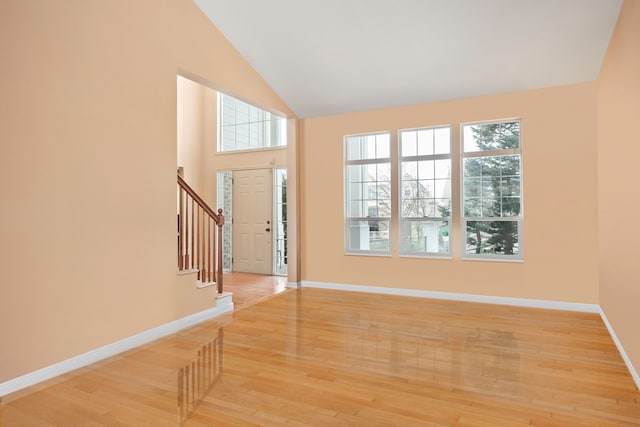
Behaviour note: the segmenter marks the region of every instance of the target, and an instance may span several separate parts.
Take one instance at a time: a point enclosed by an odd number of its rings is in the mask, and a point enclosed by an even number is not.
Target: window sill
[[[399,257],[401,258],[422,259],[448,260],[452,260],[453,258],[451,254],[444,254],[440,255],[436,254],[426,254],[422,255],[418,254],[400,254]]]
[[[523,263],[525,259],[521,258],[509,258],[487,257],[473,257],[463,256],[461,259],[464,261],[471,261],[492,262],[496,262],[517,263]]]
[[[345,252],[344,255],[349,256],[355,256],[376,257],[386,257],[390,258],[392,255],[389,253],[369,252]]]
[[[266,152],[278,150],[285,150],[289,147],[286,145],[283,146],[269,147],[249,149],[240,150],[226,151],[216,151],[216,155],[224,155],[243,154],[259,152]]]

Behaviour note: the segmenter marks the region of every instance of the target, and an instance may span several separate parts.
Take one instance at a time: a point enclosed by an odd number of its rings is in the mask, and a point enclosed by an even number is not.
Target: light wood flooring
[[[0,417],[2,427],[20,426],[394,426],[640,426],[640,395],[599,315],[305,288],[288,290],[236,311],[41,385],[4,398]]]
[[[252,304],[270,297],[285,290],[287,285],[287,277],[263,275],[246,273],[233,272],[224,274],[224,291],[232,292],[235,309],[240,309],[247,305]]]

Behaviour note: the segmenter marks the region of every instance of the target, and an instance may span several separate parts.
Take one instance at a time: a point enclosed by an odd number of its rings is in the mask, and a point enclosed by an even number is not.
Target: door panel
[[[237,171],[233,173],[234,178],[233,191],[233,256],[234,260],[233,267],[234,271],[264,274],[272,274],[272,244],[271,240],[272,218],[272,170],[268,169]]]

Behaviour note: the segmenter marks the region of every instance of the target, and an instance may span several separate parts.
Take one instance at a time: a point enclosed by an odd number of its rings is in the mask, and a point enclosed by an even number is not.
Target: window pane
[[[463,166],[463,173],[464,177],[477,177],[481,176],[482,165],[483,159],[481,158],[468,158],[464,159]]]
[[[365,217],[368,215],[365,211],[363,202],[360,200],[355,200],[348,203],[347,214],[350,217]]]
[[[418,197],[425,198],[431,198],[435,196],[434,180],[420,180],[418,183]]]
[[[418,155],[430,155],[434,154],[434,145],[433,141],[434,137],[434,133],[433,129],[425,129],[418,131]]]
[[[219,93],[220,101],[219,121],[222,125],[219,151],[233,151],[265,148],[275,146],[286,146],[286,132],[281,131],[286,129],[286,119],[275,115],[223,93]]]
[[[376,164],[376,176],[378,181],[383,181],[390,182],[391,178],[391,168],[390,163],[384,163],[380,164]]]
[[[519,216],[521,212],[520,155],[511,155],[507,156],[490,156],[479,158],[468,158],[464,160],[463,167],[464,171],[463,182],[463,195],[464,215],[468,217],[478,216],[489,217],[500,217]],[[469,200],[476,198],[482,199],[480,205]]]
[[[497,192],[499,195],[499,178],[495,179],[496,178],[488,178],[484,177],[480,179],[481,187],[481,196],[484,198],[494,198]]]
[[[435,215],[435,200],[431,198],[427,199],[418,199],[419,207],[419,212],[423,214],[420,216],[427,217],[434,217]]]
[[[500,184],[501,194],[504,196],[520,196],[520,177],[506,177],[502,177]]]
[[[401,239],[401,253],[408,254],[449,253],[449,221],[421,221],[407,220],[402,222]]]
[[[519,176],[520,174],[520,155],[513,155],[511,156],[500,156],[496,158],[499,160],[499,166],[501,170],[501,175],[504,176],[510,176],[508,175]]]
[[[366,175],[366,171],[363,169],[362,165],[347,165],[347,181],[353,183],[361,182],[365,181],[364,176]]]
[[[364,198],[370,200],[376,200],[377,198],[377,186],[375,182],[370,182],[366,184]]]
[[[374,164],[370,164],[366,165],[363,165],[364,174],[363,179],[363,180],[368,181],[376,181],[377,173],[377,166]]]
[[[419,206],[418,199],[406,199],[402,201],[402,213],[403,217],[412,218],[419,218],[423,217],[422,212],[419,212]]]
[[[380,159],[385,158],[390,158],[390,142],[389,138],[382,137],[382,135],[378,135],[376,139],[376,158]]]
[[[407,157],[420,156],[427,157],[436,155],[451,154],[450,130],[450,126],[437,128],[426,128],[415,130],[406,130],[400,132],[401,157]]]
[[[451,198],[442,199],[435,199],[435,210],[434,217],[451,217]]]
[[[443,160],[435,160],[434,165],[434,178],[451,178],[451,168],[450,166],[451,162],[448,158]]]
[[[464,194],[465,200],[468,198],[475,198],[481,196],[481,178],[465,178],[464,183]]]
[[[367,200],[366,203],[366,217],[371,217],[375,218],[376,217],[381,216],[378,211],[378,205],[375,200],[371,201],[372,200]]]
[[[486,217],[501,217],[501,210],[500,201],[493,198],[481,198],[482,207],[482,211],[481,216]]]
[[[401,154],[403,157],[414,156],[417,154],[416,141],[416,131],[402,131],[401,134]]]
[[[403,180],[402,185],[402,197],[403,199],[407,199],[416,198],[418,195],[418,185],[417,181],[413,180]]]
[[[436,154],[448,154],[451,152],[450,145],[451,147],[450,138],[450,127],[442,128],[435,129],[435,138],[434,143],[435,147],[434,152]]]
[[[362,135],[350,136],[346,138],[346,160],[369,160],[390,158],[390,141],[389,134],[375,134],[373,135]]]
[[[363,155],[363,159],[373,159],[377,158],[375,136],[367,136],[365,140],[366,147],[365,148],[365,155]]]
[[[402,162],[401,168],[402,174],[402,178],[405,179],[417,179],[418,175],[418,162]]]
[[[501,199],[502,216],[507,217],[512,217],[520,215],[520,211],[521,201],[519,197],[506,197]]]
[[[359,160],[369,158],[368,153],[368,147],[366,143],[366,138],[361,136],[355,136],[347,138],[346,143],[346,156],[347,160]]]
[[[389,251],[389,220],[372,220],[368,221],[356,220],[349,220],[347,226],[347,250],[356,251],[364,251],[385,252]]]
[[[465,198],[464,203],[463,209],[464,211],[463,215],[466,217],[480,217],[482,212],[481,207],[481,202],[479,198]]]
[[[378,217],[391,217],[391,204],[389,200],[379,200],[378,203]]]
[[[418,177],[421,179],[432,179],[435,177],[434,172],[434,161],[430,160],[432,161],[422,161],[418,162]]]
[[[519,252],[518,239],[518,221],[466,221],[466,254],[486,254],[517,255]]]
[[[475,152],[491,150],[510,149],[515,149],[520,148],[520,121],[508,122],[494,123],[467,125],[463,126],[463,140],[464,152]]]

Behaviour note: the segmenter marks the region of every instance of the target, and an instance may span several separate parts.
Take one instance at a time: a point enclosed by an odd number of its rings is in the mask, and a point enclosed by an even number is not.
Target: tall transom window
[[[219,136],[218,141],[218,152],[224,152],[261,149],[285,146],[287,145],[286,134],[286,119],[218,91]]]

